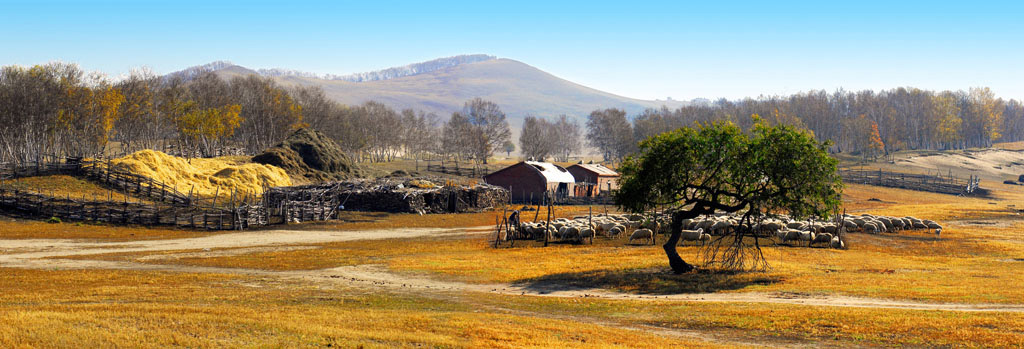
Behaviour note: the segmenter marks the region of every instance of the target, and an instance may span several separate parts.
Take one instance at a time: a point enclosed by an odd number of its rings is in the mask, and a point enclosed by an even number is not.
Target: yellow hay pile
[[[253,194],[261,194],[264,186],[287,186],[292,184],[290,178],[284,170],[276,166],[250,163],[241,164],[226,158],[196,159],[190,161],[153,150],[142,150],[122,158],[112,160],[112,165],[136,174],[148,177],[174,187],[179,191],[187,194],[191,188],[194,196],[212,196],[219,192],[220,196],[230,195],[232,190],[237,191],[238,195]]]

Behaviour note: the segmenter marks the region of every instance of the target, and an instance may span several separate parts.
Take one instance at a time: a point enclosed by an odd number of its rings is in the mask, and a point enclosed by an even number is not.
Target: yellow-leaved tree
[[[945,148],[954,148],[959,146],[963,142],[961,130],[962,124],[962,120],[959,114],[960,110],[953,96],[948,94],[943,95],[939,95],[933,98],[933,110],[938,120],[935,132],[938,142]]]
[[[77,76],[65,76],[60,79],[59,87],[64,98],[60,99],[55,122],[51,135],[65,148],[61,150],[66,154],[76,156],[97,155],[102,154],[106,147],[112,134],[114,125],[120,116],[120,107],[126,98],[115,88],[105,83],[93,87],[85,86]]]
[[[871,120],[867,147],[865,155],[875,158],[884,153],[885,145],[882,140],[880,136],[877,123]]]
[[[179,134],[178,140],[180,149],[188,156],[195,154],[202,156],[208,156],[213,155],[216,149],[221,146],[223,142],[233,135],[235,131],[242,123],[244,119],[240,116],[241,106],[237,104],[211,108],[202,108],[193,100],[175,102],[171,109],[174,124]]]
[[[977,138],[979,143],[990,145],[995,140],[1001,138],[1000,130],[1000,126],[1002,122],[1002,108],[1000,108],[1001,100],[996,99],[993,92],[987,87],[983,88],[971,88],[969,92],[969,97],[973,103],[970,104],[971,108],[969,115],[974,118],[970,121],[975,124],[970,126],[976,131],[971,135]]]

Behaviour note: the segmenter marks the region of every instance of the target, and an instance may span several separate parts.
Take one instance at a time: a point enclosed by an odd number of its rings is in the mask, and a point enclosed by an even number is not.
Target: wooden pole
[[[550,224],[551,216],[551,202],[547,200],[547,219],[545,224],[544,235],[544,246],[547,247],[549,243],[549,233],[548,228]],[[545,193],[545,199],[547,199],[548,195],[546,190]]]
[[[588,206],[588,228],[592,230],[590,239],[590,243],[592,246],[594,238],[596,234],[596,230],[593,225],[592,220],[593,213],[592,212],[592,204]]]

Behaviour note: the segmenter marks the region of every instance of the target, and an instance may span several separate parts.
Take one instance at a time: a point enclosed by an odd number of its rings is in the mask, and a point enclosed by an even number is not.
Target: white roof
[[[531,165],[541,173],[546,179],[548,183],[575,183],[575,178],[566,169],[560,166],[547,162],[525,161],[526,164]]]
[[[603,165],[599,164],[577,164],[573,165],[590,171],[602,176],[619,176],[619,174],[613,170]]]

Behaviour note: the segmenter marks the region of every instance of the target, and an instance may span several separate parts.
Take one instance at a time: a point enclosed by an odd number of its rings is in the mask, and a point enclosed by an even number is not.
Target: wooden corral
[[[457,162],[433,161],[427,161],[426,170],[432,172],[440,173],[473,178],[480,178],[492,172],[495,169],[484,165],[475,164],[471,166],[467,166],[465,163],[461,164]]]
[[[839,173],[844,182],[914,190],[956,195],[967,195],[983,193],[985,191],[979,187],[980,179],[975,176],[965,179],[957,178],[951,175],[932,175],[905,173],[866,169],[840,169]]]
[[[153,203],[108,200],[51,196],[8,188],[0,183],[0,210],[9,215],[45,219],[53,217],[64,220],[101,222],[116,224],[162,225],[214,230],[243,229],[290,222],[324,220],[332,218],[338,203],[328,200],[322,200],[299,197],[281,201],[272,206],[266,205],[264,199],[232,192],[229,199],[215,197],[202,199],[179,192],[173,187],[161,182],[112,167],[108,162],[50,158],[32,163],[0,165],[0,179],[11,179],[24,177],[54,175],[69,175],[83,178],[102,184],[113,192],[133,194],[137,197],[145,198]]]

